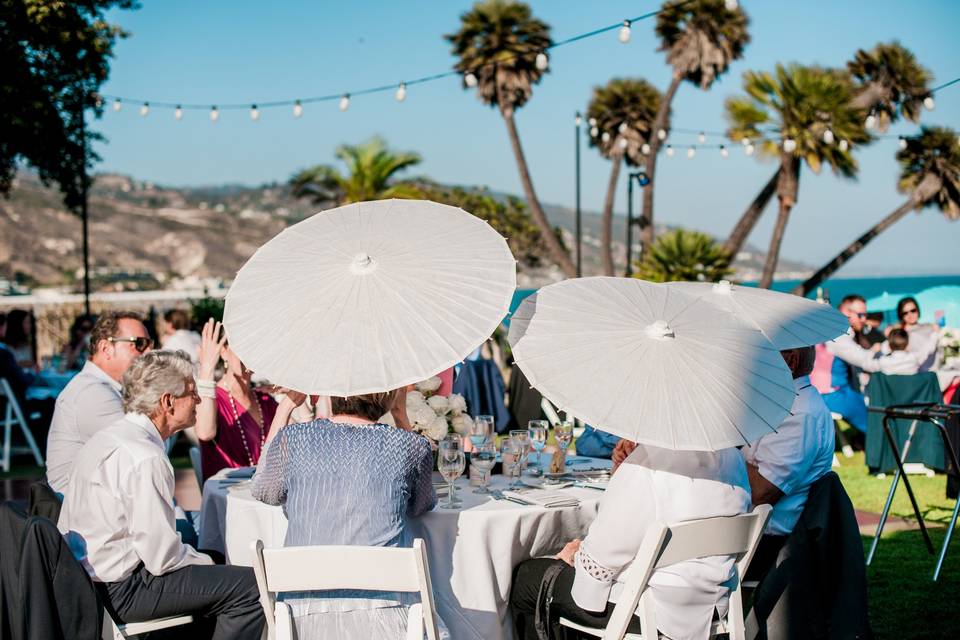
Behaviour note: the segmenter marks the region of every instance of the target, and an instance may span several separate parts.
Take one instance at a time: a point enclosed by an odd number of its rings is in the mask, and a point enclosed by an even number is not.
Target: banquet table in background
[[[438,611],[454,639],[509,640],[513,636],[508,604],[513,569],[523,559],[556,553],[568,540],[583,536],[596,515],[601,492],[595,488],[563,488],[581,501],[577,507],[547,508],[494,500],[487,496],[475,494],[464,477],[457,484],[464,507],[454,510],[437,508],[410,522],[412,536],[426,540],[432,580]],[[260,538],[267,547],[282,547],[288,523],[281,508],[263,504],[252,498],[248,482],[238,470],[225,470],[210,478],[204,485],[200,541],[200,548],[222,551],[230,564],[251,565],[250,544]],[[582,457],[571,468],[576,469],[610,467],[610,461]],[[505,488],[507,481],[503,476],[494,475],[490,488]]]

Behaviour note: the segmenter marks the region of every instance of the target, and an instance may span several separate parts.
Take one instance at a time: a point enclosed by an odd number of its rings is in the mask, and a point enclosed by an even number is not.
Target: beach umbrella
[[[847,332],[849,325],[847,318],[838,311],[827,305],[795,295],[752,287],[734,285],[727,281],[717,283],[683,282],[672,282],[667,285],[688,294],[701,298],[733,314],[760,329],[777,349],[783,350],[809,346],[832,340]]]
[[[917,294],[916,298],[922,313],[922,321],[935,323],[939,324],[939,318],[944,317],[943,326],[960,327],[960,286],[952,285],[942,285],[929,288]]]
[[[795,394],[793,379],[777,348],[755,327],[707,301],[669,286],[627,278],[596,277],[567,280],[539,290],[533,316],[513,350],[516,361],[532,385],[556,406],[607,432],[642,443],[679,450],[715,450],[749,443],[774,430],[789,413]]]
[[[899,301],[903,298],[913,295],[906,293],[891,293],[886,291],[882,294],[866,300],[866,305],[868,312],[886,312],[895,310]]]
[[[515,286],[515,261],[505,240],[484,221],[456,207],[418,200],[385,200],[357,203],[322,212],[282,231],[258,250],[239,271],[226,297],[224,323],[230,346],[250,370],[278,385],[311,394],[346,396],[385,391],[426,379],[462,360],[492,334],[507,312]]]
[[[516,311],[511,314],[507,338],[510,345],[514,347],[526,331],[536,309],[537,294],[535,293],[523,299]]]

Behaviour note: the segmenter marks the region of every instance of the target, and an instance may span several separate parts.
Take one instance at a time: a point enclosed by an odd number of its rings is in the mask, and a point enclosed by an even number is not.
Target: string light
[[[625,44],[629,42],[631,38],[631,21],[626,18],[623,22],[618,34],[618,39],[620,42]]]
[[[845,152],[849,149],[849,142],[845,139],[841,139],[838,145],[840,151]]]
[[[592,127],[597,127],[598,123],[598,122],[595,118],[591,117],[590,119],[589,117],[588,124]]]
[[[651,152],[651,148],[649,144],[647,143],[643,143],[641,147],[641,150],[642,154],[647,155]]]
[[[743,138],[742,137],[741,142],[744,147],[749,146],[751,146],[751,139],[749,138]]]
[[[672,146],[673,145],[667,145],[666,148],[666,155],[671,158],[674,154],[674,150]]]
[[[575,116],[575,126],[579,128],[581,126],[582,122],[582,117],[581,115],[578,111]]]
[[[729,156],[729,152],[727,148],[723,145],[720,145],[719,149],[721,157],[726,158]]]
[[[596,126],[592,126],[590,129],[590,133],[591,137],[596,138],[599,134],[599,128]]]
[[[867,117],[865,121],[865,128],[869,130],[875,128],[877,124],[877,118],[875,112],[871,111]]]
[[[405,100],[407,92],[406,88],[406,84],[401,81],[395,95],[395,99],[399,102],[403,102]]]
[[[251,120],[256,121],[260,119],[260,113],[258,109],[256,104],[251,106],[250,115]]]
[[[149,104],[150,103],[146,102],[140,107],[139,112],[139,114],[144,117],[145,117],[149,114],[150,108]]]
[[[344,112],[348,110],[350,103],[350,98],[349,94],[345,94],[340,98],[339,105],[339,111]]]
[[[927,96],[923,101],[923,105],[926,109],[930,111],[934,110],[935,106],[935,102],[932,96]]]
[[[293,116],[296,118],[300,118],[303,114],[303,108],[300,100],[297,100],[293,107]]]
[[[657,134],[658,139],[662,141],[666,139],[668,134],[666,130],[664,128],[660,128]]]
[[[785,138],[783,141],[783,150],[787,153],[791,153],[795,151],[797,145],[795,140],[791,138]]]
[[[114,112],[118,112],[122,109],[121,100],[118,98],[114,100],[113,105],[112,104]]]
[[[725,8],[729,11],[733,11],[737,10],[738,6],[738,0],[725,0],[724,4]]]
[[[625,134],[628,130],[628,126],[626,122],[622,122],[619,126],[617,131],[621,134]]]
[[[752,156],[755,150],[755,148],[753,144],[747,144],[745,147],[745,154],[748,156]]]
[[[628,142],[626,138],[621,137],[620,139],[619,137],[619,147],[624,150],[628,147]]]
[[[698,135],[698,142],[703,145],[706,141],[706,133],[701,131]]]
[[[217,122],[219,118],[219,111],[218,109],[215,105],[211,107],[210,118],[211,122]]]
[[[469,88],[473,88],[477,86],[478,82],[477,78],[472,72],[468,72],[464,77],[464,84]]]
[[[94,104],[97,109],[99,109],[102,107],[103,103],[102,97],[100,95],[96,95]]]
[[[906,138],[903,136],[899,136],[898,139],[898,143],[899,149],[904,150],[907,148],[908,144]]]
[[[827,128],[824,132],[822,138],[824,143],[828,145],[833,144],[835,138],[834,134],[831,129]]]
[[[603,143],[608,143],[611,137],[609,132],[603,132],[601,139]]]
[[[692,146],[688,148],[686,156],[691,159],[695,157],[696,153],[696,148]]]
[[[183,114],[183,110],[181,106],[177,105],[174,112],[174,116],[177,121],[178,121],[182,120]]]
[[[541,52],[536,55],[535,64],[536,68],[541,71],[546,71],[549,65],[549,60],[547,55],[545,52]]]

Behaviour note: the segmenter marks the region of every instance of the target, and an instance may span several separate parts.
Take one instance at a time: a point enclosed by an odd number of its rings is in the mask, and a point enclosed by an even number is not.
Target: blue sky
[[[255,102],[339,93],[449,70],[453,60],[441,35],[457,29],[459,15],[471,4],[449,0],[262,3],[243,0],[144,0],[140,11],[111,13],[111,18],[132,34],[118,45],[104,93],[158,101],[212,104]],[[486,185],[497,190],[522,193],[502,118],[461,88],[456,77],[410,87],[405,103],[396,103],[391,92],[354,98],[345,114],[332,102],[306,105],[302,119],[294,119],[289,108],[265,109],[257,123],[244,111],[223,112],[215,125],[204,111],[188,111],[179,123],[169,110],[153,109],[145,119],[133,104],[116,113],[110,108],[93,127],[107,136],[99,171],[116,171],[168,185],[283,182],[300,167],[332,161],[334,147],[380,134],[397,149],[418,151],[425,160],[416,172],[447,183]],[[949,0],[843,0],[740,0],[751,19],[752,41],[744,56],[708,93],[684,83],[673,103],[674,127],[723,131],[723,99],[740,91],[742,73],[792,61],[840,66],[858,49],[899,38],[934,73],[934,85],[960,76],[960,4]],[[613,32],[553,50],[550,72],[516,119],[537,189],[542,201],[573,206],[573,113],[587,104],[592,88],[614,77],[644,77],[663,89],[670,76],[649,21],[635,24],[630,44],[620,44]],[[783,255],[815,264],[824,261],[904,200],[896,191],[895,140],[877,142],[857,153],[861,171],[857,181],[803,171],[799,196],[784,242]],[[734,149],[727,160],[715,150],[703,150],[692,160],[679,153],[658,163],[657,220],[701,229],[723,237],[776,167]],[[845,276],[960,272],[960,223],[948,223],[938,211],[929,208],[898,223],[838,275]],[[555,41],[653,10],[657,2],[533,1],[534,13],[551,25]],[[583,207],[592,211],[601,208],[610,165],[583,145]],[[935,111],[924,113],[923,122],[960,128],[960,83],[937,94]],[[772,205],[749,241],[765,248],[776,212]],[[625,180],[621,178],[616,211],[625,212]],[[696,136],[674,134],[675,145],[696,143]],[[913,133],[918,128],[911,123],[892,128],[891,133]]]

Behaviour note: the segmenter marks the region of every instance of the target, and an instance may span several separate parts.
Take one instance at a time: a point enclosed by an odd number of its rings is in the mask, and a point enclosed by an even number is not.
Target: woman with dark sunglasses
[[[936,371],[938,363],[938,351],[937,347],[940,336],[939,327],[931,323],[920,323],[921,311],[916,299],[912,297],[905,297],[898,302],[896,311],[899,323],[897,326],[907,331],[909,336],[908,352],[915,353],[925,358],[919,368],[919,372]]]

